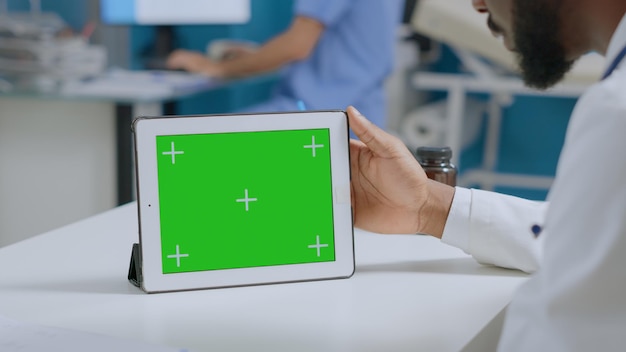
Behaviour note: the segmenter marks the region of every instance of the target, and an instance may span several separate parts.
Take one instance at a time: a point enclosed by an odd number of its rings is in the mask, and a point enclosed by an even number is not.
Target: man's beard
[[[567,60],[564,48],[560,38],[560,18],[559,14],[561,1],[531,0],[513,0],[513,23],[514,43],[517,54],[518,63],[521,70],[522,77],[526,85],[540,89],[545,89],[559,82],[571,68],[574,62],[573,60]]]

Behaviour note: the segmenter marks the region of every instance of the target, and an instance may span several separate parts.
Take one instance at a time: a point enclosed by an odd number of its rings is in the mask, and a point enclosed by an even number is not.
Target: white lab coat
[[[509,307],[499,347],[500,351],[626,351],[626,58],[608,78],[591,86],[579,100],[572,114],[554,182],[548,197],[549,203],[534,202],[483,191],[457,188],[451,211],[442,240],[458,247],[474,256],[478,261],[535,273],[516,293]],[[626,16],[618,27],[611,41],[607,55],[607,62],[611,63],[626,44]],[[538,239],[531,233],[532,224],[540,224],[544,228]]]

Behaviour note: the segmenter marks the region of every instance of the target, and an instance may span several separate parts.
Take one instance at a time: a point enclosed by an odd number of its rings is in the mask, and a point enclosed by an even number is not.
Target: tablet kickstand
[[[142,265],[140,248],[138,243],[133,243],[132,249],[129,269],[128,276],[128,280],[134,285],[140,288],[143,280],[142,275]]]

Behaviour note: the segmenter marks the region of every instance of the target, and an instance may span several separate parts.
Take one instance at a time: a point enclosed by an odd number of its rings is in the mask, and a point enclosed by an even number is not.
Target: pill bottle
[[[419,147],[416,152],[416,156],[418,161],[424,170],[428,178],[452,186],[456,186],[457,170],[456,166],[451,163],[452,151],[450,147]]]

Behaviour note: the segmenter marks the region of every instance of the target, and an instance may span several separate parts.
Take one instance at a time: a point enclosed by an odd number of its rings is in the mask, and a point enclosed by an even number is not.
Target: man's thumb
[[[357,109],[350,105],[347,110],[349,123],[350,127],[354,133],[371,151],[377,155],[385,157],[390,156],[393,149],[395,138],[378,127],[365,118]]]

